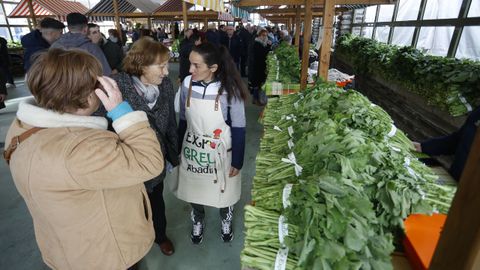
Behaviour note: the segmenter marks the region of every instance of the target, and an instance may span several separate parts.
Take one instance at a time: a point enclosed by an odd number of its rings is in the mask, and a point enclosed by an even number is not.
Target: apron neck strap
[[[192,91],[192,78],[191,78],[188,91],[187,102],[186,106],[189,107],[190,107],[190,102]]]

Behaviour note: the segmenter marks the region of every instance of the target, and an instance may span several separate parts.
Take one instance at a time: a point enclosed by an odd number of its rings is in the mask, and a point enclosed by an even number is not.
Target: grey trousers
[[[205,215],[205,210],[204,205],[197,204],[191,203],[192,209],[191,218],[193,222],[203,222]],[[233,209],[234,209],[233,205],[228,207],[223,208],[219,208],[219,212],[222,219],[222,220],[226,220],[231,221],[233,217]]]

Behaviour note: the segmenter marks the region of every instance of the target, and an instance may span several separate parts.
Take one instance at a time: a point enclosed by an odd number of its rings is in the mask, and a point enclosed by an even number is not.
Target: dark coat
[[[240,39],[240,54],[243,56],[248,55],[249,51],[248,50],[250,45],[252,41],[252,36],[245,28],[241,28],[238,32],[238,35]]]
[[[225,46],[229,51],[231,56],[235,63],[238,63],[240,59],[241,45],[240,39],[235,33],[230,39],[228,35],[224,36],[222,40],[221,39],[221,44]]]
[[[194,41],[190,39],[185,39],[180,43],[179,54],[179,78],[181,82],[182,80],[190,74],[189,70],[190,66],[189,56],[192,49],[194,45]]]
[[[28,71],[33,62],[32,58],[35,54],[49,49],[50,45],[42,36],[41,32],[39,30],[35,30],[21,38],[21,43],[24,50],[24,71]]]
[[[8,68],[10,64],[10,59],[9,55],[8,50],[7,40],[2,37],[0,37],[0,64],[3,68],[4,67]]]
[[[6,86],[7,80],[5,73],[0,69],[0,94],[3,94],[7,95],[7,90]],[[4,102],[0,102],[0,109],[5,108],[5,106]]]
[[[265,47],[258,41],[254,41],[251,46],[248,60],[248,77],[251,87],[260,87],[265,83],[267,75],[267,66],[266,62],[267,56],[271,48],[270,44]]]
[[[218,32],[215,31],[211,29],[208,29],[205,34],[205,39],[206,37],[207,42],[211,43],[215,45],[219,45],[220,43],[220,38]]]
[[[116,69],[118,72],[122,71],[122,63],[124,56],[124,54],[122,48],[118,44],[111,41],[107,39],[108,40],[103,40],[101,47],[103,52],[104,52],[106,58],[109,65],[112,70]]]
[[[4,62],[5,63],[8,64],[9,62],[8,51],[7,46],[7,42],[4,38],[0,37],[0,61],[2,61],[2,66]],[[6,86],[7,80],[6,72],[4,72],[3,67],[0,66],[0,94],[4,94],[7,95],[7,90]],[[5,108],[5,106],[4,102],[0,102],[0,109]],[[8,67],[9,66],[5,67],[8,68]]]
[[[454,155],[454,159],[450,168],[449,171],[453,178],[458,181],[460,179],[471,149],[475,135],[480,124],[480,107],[478,107],[469,115],[466,121],[459,130],[449,135],[442,137],[434,138],[421,143],[422,151],[423,152],[430,155]]]
[[[146,112],[151,126],[155,131],[161,146],[162,152],[164,155],[164,160],[168,160],[173,166],[179,165],[178,154],[178,141],[176,117],[174,109],[174,104],[175,92],[171,80],[167,77],[165,77],[159,86],[160,94],[155,105],[152,109],[149,108],[145,100],[139,95],[134,87],[132,77],[128,74],[124,72],[112,75],[112,77],[116,82],[120,90],[125,101],[129,103],[134,110],[140,110]],[[150,190],[164,179],[165,175],[165,171],[160,175],[145,183],[148,191]]]

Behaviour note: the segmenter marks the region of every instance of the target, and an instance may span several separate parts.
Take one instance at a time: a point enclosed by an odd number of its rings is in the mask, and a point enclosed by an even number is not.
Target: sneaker
[[[232,241],[234,237],[232,225],[232,221],[230,220],[222,220],[221,225],[221,236],[224,242],[230,242]]]
[[[193,244],[199,244],[202,242],[203,238],[203,234],[204,228],[205,226],[203,222],[193,222],[192,230],[191,235],[191,240]]]

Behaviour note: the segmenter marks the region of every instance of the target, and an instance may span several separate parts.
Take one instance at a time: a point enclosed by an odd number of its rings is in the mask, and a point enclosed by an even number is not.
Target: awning
[[[183,11],[182,2],[184,1],[180,0],[168,0],[156,10],[155,9],[154,13],[161,12],[174,12]],[[194,4],[188,3],[187,4],[187,10],[191,8],[193,5]]]
[[[33,9],[36,16],[55,16],[62,21],[66,21],[66,15],[72,12],[76,12],[84,14],[88,12],[88,8],[87,8],[82,4],[78,2],[74,2],[61,0],[32,0]],[[9,17],[31,17],[30,11],[28,7],[28,0],[22,0],[14,9],[9,15]]]
[[[244,20],[249,20],[250,16],[250,13],[247,11],[243,9],[239,8],[235,6],[231,6],[231,14],[236,18],[240,18]]]
[[[218,20],[221,21],[234,21],[234,17],[229,13],[222,12],[218,12]]]
[[[225,12],[224,3],[224,1],[222,0],[185,0],[185,2],[188,2],[192,4],[199,5],[208,9],[219,12]]]
[[[114,10],[112,0],[102,0],[86,13],[90,20],[95,21],[114,21],[114,16],[88,16],[91,14],[110,14],[114,15]],[[118,10],[120,17],[122,13],[132,13],[138,9],[126,0],[117,0],[118,6]],[[124,22],[126,19],[121,17],[120,20]]]
[[[141,10],[142,12],[147,13],[152,13],[160,6],[162,5],[167,1],[163,0],[126,0],[129,2],[134,6]]]

